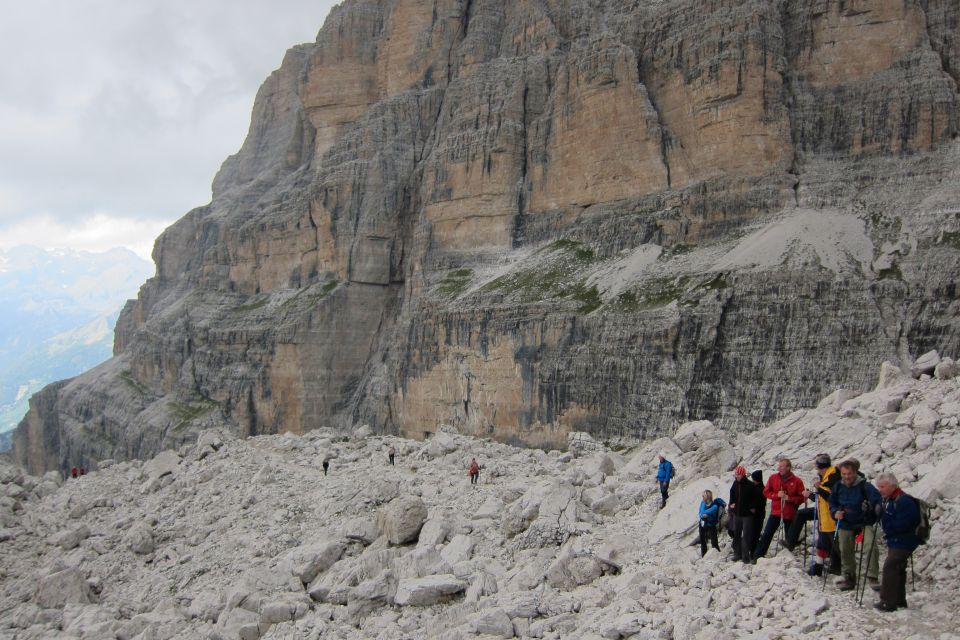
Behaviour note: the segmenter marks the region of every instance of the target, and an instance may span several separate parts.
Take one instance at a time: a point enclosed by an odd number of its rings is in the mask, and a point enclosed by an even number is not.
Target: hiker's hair
[[[712,491],[708,490],[704,490],[703,495],[705,499],[704,501],[706,502],[708,501],[712,502],[713,498],[713,496]]]
[[[878,474],[875,480],[875,483],[878,484],[882,482],[894,488],[898,488],[899,486],[898,481],[896,477],[893,473],[886,472]]]
[[[849,469],[856,473],[859,469],[859,463],[854,460],[849,459],[840,463],[838,466],[841,469]]]
[[[778,464],[781,462],[786,462],[788,468],[792,469],[792,463],[790,459],[786,457],[782,457],[778,459]]]

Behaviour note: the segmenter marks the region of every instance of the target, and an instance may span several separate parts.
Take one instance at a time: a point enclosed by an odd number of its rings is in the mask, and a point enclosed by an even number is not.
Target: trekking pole
[[[913,561],[913,553],[909,557],[909,561],[911,573],[911,591],[915,593],[915,575]]]
[[[837,526],[834,530],[831,543],[831,553],[824,560],[824,569],[822,573],[823,578],[822,583],[822,591],[825,591],[829,570],[833,568],[833,550],[837,543],[839,527]]]
[[[869,575],[869,568],[876,545],[876,524],[873,527],[873,536],[870,548],[867,555],[866,568],[865,572]],[[858,598],[858,606],[862,607],[862,602],[865,595],[867,581],[869,576],[865,575],[862,585],[858,585],[857,600]]]
[[[776,542],[774,545],[775,548],[772,557],[776,557],[779,553],[779,549],[784,543],[785,535],[784,533],[786,525],[784,518],[784,514],[785,498],[780,498],[780,516],[779,531]]]
[[[803,540],[803,563],[802,565],[805,571],[807,567],[808,550],[807,529],[807,522],[805,519],[804,523]]]
[[[857,559],[857,579],[853,582],[856,589],[853,593],[854,598],[856,598],[857,594],[860,590],[860,581],[861,575],[860,575],[863,570],[863,540],[860,543],[860,556],[858,561]],[[854,546],[857,543],[856,538],[854,538]],[[866,529],[864,529],[864,535],[866,535]]]

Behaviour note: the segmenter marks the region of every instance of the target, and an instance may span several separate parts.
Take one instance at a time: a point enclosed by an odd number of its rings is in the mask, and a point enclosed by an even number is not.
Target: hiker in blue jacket
[[[876,479],[877,489],[883,500],[881,516],[881,523],[887,543],[888,551],[883,567],[882,578],[880,585],[880,600],[873,606],[882,611],[893,611],[907,606],[905,595],[906,591],[906,571],[910,557],[921,541],[916,531],[922,520],[919,505],[915,499],[902,491],[895,476],[889,473],[880,473]]]
[[[675,473],[672,463],[666,459],[662,452],[659,455],[659,462],[657,474],[657,481],[660,487],[661,499],[661,509],[665,506],[667,501],[670,482]]]
[[[829,499],[830,511],[837,523],[837,537],[840,551],[842,576],[837,585],[841,591],[853,590],[856,585],[858,563],[856,555],[856,538],[863,532],[862,548],[864,555],[868,556],[866,576],[868,581],[872,586],[878,584],[879,570],[879,555],[874,540],[878,508],[881,502],[881,496],[876,488],[859,474],[858,464],[850,459],[839,465],[841,481],[835,485]]]
[[[717,531],[720,517],[720,503],[714,499],[711,491],[707,490],[702,493],[702,500],[699,507],[699,536],[701,551],[701,556],[705,555],[707,550],[707,539],[709,538],[713,548],[719,551],[718,539],[718,535]]]

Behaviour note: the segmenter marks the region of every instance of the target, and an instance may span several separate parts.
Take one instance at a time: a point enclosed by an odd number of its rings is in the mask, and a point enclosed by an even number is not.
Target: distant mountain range
[[[0,358],[0,451],[7,449],[8,440],[6,432],[14,428],[26,412],[30,395],[52,381],[74,376],[109,358],[112,352],[113,331],[117,316],[125,301],[135,295],[139,287],[153,272],[152,264],[128,250],[119,248],[101,253],[61,250],[45,250],[29,245],[0,252]]]

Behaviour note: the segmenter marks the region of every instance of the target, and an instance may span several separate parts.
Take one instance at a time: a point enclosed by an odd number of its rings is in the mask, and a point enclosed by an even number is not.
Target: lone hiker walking
[[[471,458],[469,469],[470,484],[477,484],[480,472],[480,466],[475,458]]]
[[[393,466],[395,465],[395,461],[396,451],[395,447],[391,444],[388,451],[388,460],[390,465]]]
[[[659,485],[661,496],[661,509],[665,507],[668,498],[670,481],[675,476],[675,469],[672,463],[666,459],[662,451],[659,455],[659,462],[656,479]]]
[[[322,461],[322,465],[324,476],[327,476],[330,464],[330,460],[328,457],[324,457]]]

